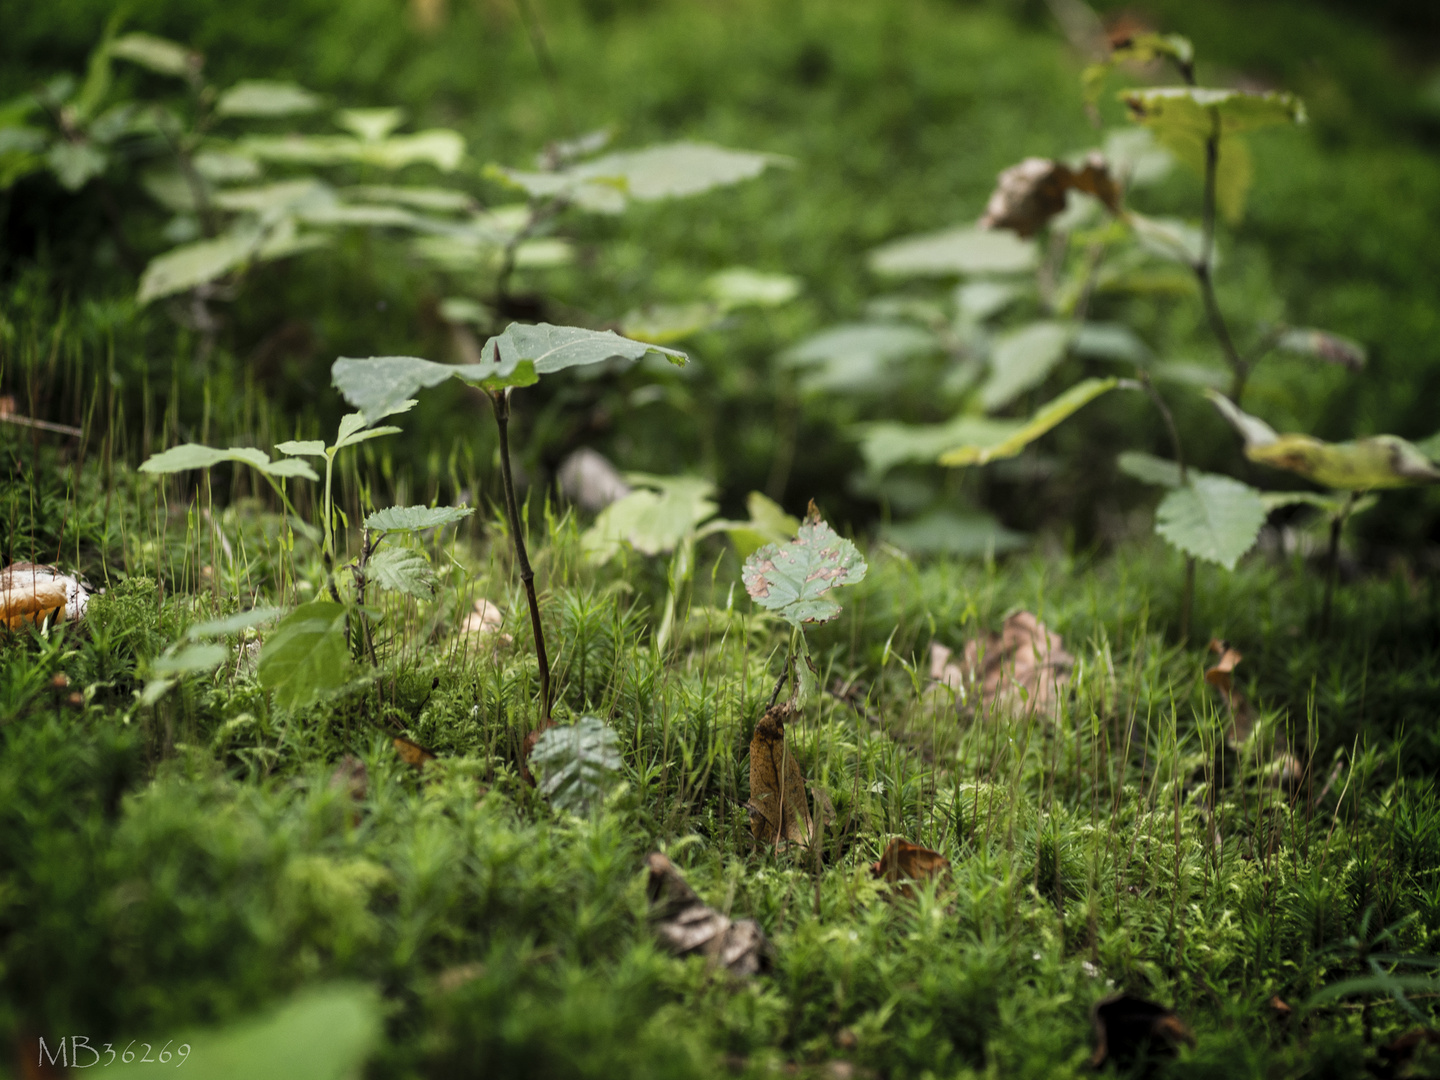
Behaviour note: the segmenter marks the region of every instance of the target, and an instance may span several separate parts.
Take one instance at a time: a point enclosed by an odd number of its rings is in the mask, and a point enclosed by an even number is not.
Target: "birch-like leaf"
[[[890,242],[871,252],[868,261],[870,268],[878,274],[893,276],[946,276],[964,274],[1017,273],[1033,269],[1038,259],[1036,245],[1009,232],[990,231],[972,226],[963,226]]]
[[[247,80],[235,84],[220,95],[214,110],[220,116],[257,117],[270,117],[300,114],[315,111],[320,105],[320,98],[304,88],[292,83],[267,80]]]
[[[585,813],[602,801],[615,784],[623,764],[616,733],[594,716],[585,716],[572,725],[550,727],[539,734],[527,762],[540,776],[539,789],[557,808],[575,813]]]
[[[1202,474],[1191,478],[1190,482],[1166,495],[1157,510],[1156,532],[1184,553],[1233,570],[1238,560],[1253,546],[1268,513],[1260,493],[1248,485],[1224,476]]]
[[[774,611],[793,625],[830,621],[840,613],[842,607],[829,596],[835,588],[863,581],[867,568],[865,560],[851,542],[837,535],[819,516],[812,504],[811,513],[800,527],[796,538],[782,545],[768,544],[756,551],[746,560],[742,569],[742,579],[750,596],[761,606]]]
[[[374,554],[366,563],[365,572],[367,579],[382,588],[427,600],[433,598],[436,587],[436,579],[432,568],[422,553],[413,549],[386,546]]]
[[[398,532],[417,532],[456,523],[472,515],[474,511],[469,507],[441,507],[412,506],[385,508],[369,515],[364,522],[364,528],[375,531]]]
[[[126,60],[159,74],[182,77],[199,70],[202,62],[201,55],[175,42],[149,34],[136,32],[123,35],[110,43],[108,52],[113,57]]]
[[[280,460],[272,462],[264,452],[253,448],[218,449],[196,444],[182,444],[151,457],[140,466],[140,471],[161,474],[208,468],[226,461],[241,462],[271,476],[285,478],[297,477],[316,481],[319,477],[306,463],[296,460]]]
[[[258,665],[258,677],[262,686],[274,692],[276,703],[284,708],[294,708],[307,704],[322,695],[340,688],[348,681],[351,661],[346,639],[344,606],[329,600],[316,600],[300,606],[283,620],[265,640]]]
[[[657,353],[675,365],[684,365],[689,357],[682,351],[622,337],[611,331],[600,331],[542,323],[534,325],[512,323],[499,335],[486,341],[482,357],[501,366],[523,362],[533,363],[536,375],[548,374],[573,367],[618,360],[639,360],[648,353]]]
[[[602,509],[593,526],[582,535],[582,547],[597,563],[606,561],[618,552],[623,542],[642,554],[653,555],[672,550],[701,523],[714,515],[719,508],[713,500],[715,489],[710,481],[694,477],[661,477],[644,474],[627,474],[625,478],[634,490]]]
[[[448,365],[412,357],[379,357],[359,359],[341,357],[332,366],[332,381],[348,403],[357,408],[372,422],[392,413],[421,390],[439,385],[452,377],[491,389],[529,385],[537,381],[534,364],[511,359],[499,364],[488,362],[466,365]]]

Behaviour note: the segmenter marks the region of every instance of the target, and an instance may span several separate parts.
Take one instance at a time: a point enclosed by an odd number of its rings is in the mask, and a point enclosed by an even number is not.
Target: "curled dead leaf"
[[[749,976],[770,969],[769,943],[754,919],[733,920],[705,904],[691,888],[671,861],[660,852],[652,852],[646,859],[649,875],[647,889],[652,927],[665,949],[675,956],[698,954],[706,956],[712,964],[740,976]]]
[[[1050,631],[1031,613],[1023,611],[1007,617],[1000,633],[969,641],[958,663],[948,647],[932,641],[930,649],[930,675],[935,682],[947,686],[957,694],[957,707],[977,712],[1054,715],[1076,660],[1064,650],[1061,636]]]
[[[1173,1010],[1128,993],[1119,993],[1105,998],[1093,1005],[1091,1014],[1097,1046],[1089,1061],[1091,1067],[1098,1068],[1107,1062],[1112,1062],[1119,1071],[1129,1069],[1142,1058],[1153,1061],[1174,1056],[1180,1044],[1194,1045],[1195,1039],[1188,1027]]]
[[[750,746],[750,799],[747,805],[753,837],[758,844],[809,844],[814,834],[803,774],[785,742],[785,723],[794,717],[796,709],[790,702],[781,702],[768,708],[757,724]]]
[[[1093,195],[1114,213],[1119,211],[1120,192],[1104,158],[1099,153],[1090,153],[1079,170],[1073,170],[1063,162],[1037,157],[1028,158],[1001,172],[980,222],[981,227],[989,229],[1010,229],[1025,238],[1031,237],[1065,209],[1068,192],[1073,189]]]
[[[407,764],[418,769],[422,769],[429,763],[436,760],[436,754],[403,736],[397,736],[392,739],[393,746],[399,757]]]
[[[914,899],[914,891],[909,882],[922,882],[948,877],[951,865],[948,859],[936,852],[900,838],[894,838],[886,848],[877,862],[872,865],[872,875],[896,887],[895,892],[907,899]]]
[[[1208,646],[1210,653],[1218,655],[1218,660],[1205,671],[1205,681],[1219,692],[1229,711],[1232,719],[1230,737],[1237,742],[1246,739],[1253,727],[1253,710],[1244,695],[1234,687],[1233,672],[1243,658],[1242,654],[1225,640],[1216,638],[1211,640]]]
[[[53,567],[18,561],[0,570],[0,624],[13,631],[25,623],[40,625],[49,622],[77,621],[83,618],[87,609],[90,590],[78,578],[60,573]]]

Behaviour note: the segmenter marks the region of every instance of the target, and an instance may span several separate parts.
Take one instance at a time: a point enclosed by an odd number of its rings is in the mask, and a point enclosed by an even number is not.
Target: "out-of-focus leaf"
[[[1178,463],[1143,452],[1129,451],[1120,454],[1116,461],[1120,471],[1143,483],[1170,488],[1179,488],[1181,484],[1180,469]]]
[[[731,267],[707,277],[704,287],[711,297],[725,309],[749,306],[768,307],[780,306],[794,299],[801,292],[801,282],[791,275],[758,271],[744,267]]]
[[[181,246],[151,260],[141,278],[137,298],[140,304],[206,284],[247,263],[257,252],[264,235],[257,230],[236,229],[217,237]]]
[[[323,440],[292,440],[275,445],[275,448],[285,455],[292,456],[310,456],[323,458],[327,456],[327,447]]]
[[[730,185],[754,178],[771,166],[792,164],[789,158],[773,154],[734,150],[710,144],[683,141],[631,151],[614,152],[586,162],[571,170],[571,174],[585,180],[611,181],[621,185],[624,192],[637,202],[692,196],[718,187]]]
[[[1170,173],[1174,160],[1173,156],[1156,142],[1152,133],[1146,128],[1115,129],[1106,135],[1103,152],[1117,178],[1128,188],[1148,186],[1164,179]]]
[[[677,956],[699,954],[736,976],[751,976],[769,967],[768,942],[754,919],[733,920],[703,903],[670,860],[658,851],[648,855],[646,860],[649,871],[647,886],[652,928],[666,950]]]
[[[1038,259],[1036,246],[1007,232],[997,232],[972,226],[963,226],[895,241],[874,250],[867,259],[870,269],[879,274],[895,276],[943,276],[990,273],[1018,273],[1033,269]]]
[[[1421,441],[1414,444],[1418,450],[1425,454],[1433,461],[1440,461],[1440,432],[1437,433]]]
[[[1021,289],[1011,282],[977,281],[962,284],[955,289],[954,301],[957,312],[962,319],[975,323],[983,322],[1004,309],[1021,295]]]
[[[335,201],[334,192],[329,186],[314,178],[294,179],[246,187],[229,188],[215,193],[213,199],[216,206],[222,209],[235,212],[248,212],[261,215],[270,214],[306,205],[333,205]]]
[[[460,212],[474,209],[475,203],[473,197],[463,191],[446,188],[423,186],[361,185],[343,189],[341,195],[354,202],[371,203],[392,203],[434,212]]]
[[[121,36],[110,43],[109,52],[112,57],[126,60],[159,74],[182,77],[199,70],[202,60],[201,55],[175,42],[149,34],[135,32]]]
[[[912,554],[929,555],[986,556],[1020,549],[1029,545],[1031,537],[1006,528],[992,515],[982,512],[958,512],[939,508],[912,520],[887,525],[881,533],[885,540]]]
[[[950,861],[937,852],[897,837],[889,844],[871,869],[872,876],[894,887],[896,893],[908,899],[914,898],[914,889],[910,882],[943,881],[949,877],[951,868]]]
[[[1202,234],[1199,228],[1177,219],[1148,217],[1131,210],[1126,213],[1125,220],[1132,226],[1141,245],[1159,257],[1192,266],[1199,262],[1202,245]],[[1212,259],[1218,265],[1218,261],[1212,254]]]
[[[409,532],[422,531],[456,523],[472,515],[474,511],[469,507],[442,507],[411,506],[407,507],[388,507],[371,514],[364,521],[364,528],[369,530],[393,532]]]
[[[511,323],[503,333],[486,341],[482,355],[488,361],[499,359],[500,366],[518,362],[532,362],[537,375],[549,374],[572,367],[618,360],[639,360],[648,353],[657,353],[673,364],[684,365],[688,358],[684,352],[645,342],[634,341],[620,336],[611,331],[599,331],[543,323],[534,325]]]
[[[1142,365],[1152,358],[1151,351],[1132,329],[1121,323],[1086,322],[1079,326],[1069,348],[1075,355],[1086,358],[1117,361],[1133,365]]]
[[[156,658],[151,665],[151,671],[158,675],[172,677],[202,671],[210,671],[230,657],[230,650],[220,645],[208,644],[192,644],[173,653]]]
[[[108,160],[104,153],[88,142],[56,141],[46,155],[46,162],[64,188],[72,192],[78,190],[91,179],[104,171]]]
[[[777,359],[788,366],[809,369],[802,382],[806,389],[839,392],[865,390],[879,391],[890,388],[889,367],[899,361],[937,350],[938,341],[932,332],[908,323],[845,323],[821,332],[787,349]]]
[[[814,839],[814,829],[804,777],[794,753],[785,744],[785,724],[794,718],[797,710],[791,702],[779,702],[766,709],[756,726],[749,749],[750,797],[747,804],[753,838],[757,844],[785,847],[792,845],[807,845]],[[796,662],[803,666],[808,658],[800,656]]]
[[[725,529],[738,557],[743,560],[767,543],[782,543],[796,534],[800,525],[799,519],[785,512],[781,506],[760,492],[752,490],[747,497],[748,522],[725,522]]]
[[[911,425],[888,421],[865,425],[862,429],[861,451],[871,473],[879,477],[900,463],[931,464],[947,451],[959,447],[974,445],[984,446],[997,444],[1015,435],[1023,426],[1022,422],[965,415],[943,424]]]
[[[561,200],[581,210],[593,213],[618,214],[624,212],[627,202],[622,183],[615,181],[595,181],[567,172],[531,172],[494,165],[486,166],[485,176],[521,190],[535,200]]]
[[[161,474],[208,468],[226,461],[241,462],[274,477],[318,479],[314,471],[305,462],[294,460],[271,461],[263,451],[252,448],[217,449],[197,444],[182,444],[151,457],[139,467],[142,472]]]
[[[294,708],[305,705],[322,695],[340,688],[348,681],[351,663],[345,632],[345,608],[329,600],[317,600],[302,605],[284,619],[264,641],[258,667],[258,677],[262,686],[274,692],[276,703],[284,708]]]
[[[385,546],[374,554],[365,565],[365,576],[381,588],[402,593],[426,600],[433,598],[436,587],[436,578],[428,561],[422,553],[414,549]]]
[[[404,117],[403,109],[389,107],[387,108],[343,109],[336,114],[335,118],[338,125],[367,142],[379,142],[391,134],[400,124]]]
[[[585,813],[597,806],[614,786],[623,765],[615,732],[594,716],[585,716],[572,725],[551,727],[541,732],[529,756],[529,764],[540,776],[539,791],[557,808],[574,813]]]
[[[1225,476],[1202,474],[1191,477],[1188,485],[1172,490],[1161,502],[1156,514],[1156,532],[1183,553],[1217,564],[1232,571],[1240,558],[1253,546],[1267,515],[1267,509],[1259,492],[1247,485]]]
[[[981,405],[988,411],[1004,407],[1025,391],[1038,387],[1064,357],[1076,331],[1073,324],[1057,321],[1040,321],[1020,328],[998,339],[992,349],[990,361],[991,374],[979,390]]]
[[[582,537],[582,547],[593,560],[603,563],[618,552],[622,543],[627,543],[642,554],[653,555],[672,550],[719,509],[713,498],[715,488],[710,481],[694,477],[662,477],[645,474],[627,474],[625,479],[635,490],[605,507]]]
[[[1313,492],[1309,491],[1292,491],[1288,492],[1262,492],[1261,497],[1268,511],[1295,505],[1311,506],[1333,517],[1343,513],[1353,516],[1371,508],[1379,501],[1373,494],[1352,501],[1350,494]]]
[[[449,297],[441,301],[439,310],[442,318],[449,323],[460,324],[466,323],[478,326],[489,326],[494,315],[489,307],[468,297]]]
[[[456,132],[446,129],[432,129],[409,135],[397,135],[373,142],[347,135],[316,135],[252,136],[240,141],[239,148],[243,153],[264,160],[292,164],[329,165],[352,162],[390,169],[398,169],[416,163],[430,164],[443,171],[454,171],[464,158],[465,140]]]
[[[951,449],[940,456],[939,463],[948,466],[962,466],[978,464],[1015,456],[1026,446],[1052,429],[1095,398],[1120,385],[1119,379],[1095,379],[1091,378],[1078,383],[1040,409],[1027,421],[1011,434],[995,442],[981,445],[965,445]]]
[[[1352,340],[1321,330],[1305,328],[1290,328],[1279,337],[1276,347],[1281,350],[1330,362],[1357,372],[1363,369],[1367,359],[1366,351],[1363,346]]]
[[[219,116],[270,117],[300,114],[315,111],[321,104],[319,97],[294,83],[266,80],[247,80],[237,83],[222,93],[216,103],[215,110]]]
[[[621,329],[626,336],[649,344],[664,345],[680,341],[715,325],[724,315],[719,305],[703,302],[685,304],[661,304],[631,311],[621,321]]]
[[[398,434],[403,430],[395,426],[373,427],[367,429],[367,425],[380,417],[370,417],[361,411],[343,416],[339,424],[335,444],[326,451],[332,455],[339,450],[352,445],[378,437]],[[400,404],[385,415],[406,411],[416,403],[412,400]]]
[[[867,567],[864,559],[851,542],[840,537],[820,518],[812,503],[811,512],[799,529],[796,538],[782,545],[768,544],[752,554],[743,564],[742,577],[748,593],[761,606],[776,612],[795,627],[808,622],[826,622],[836,617],[842,609],[830,596],[833,589],[863,581]]]
[[[251,610],[239,612],[232,615],[191,625],[186,632],[186,637],[192,640],[225,636],[258,626],[278,618],[282,613],[280,609],[271,607],[260,607]]]
[[[1246,413],[1222,394],[1210,390],[1207,395],[1245,441],[1245,455],[1252,461],[1297,473],[1325,486],[1344,491],[1356,491],[1413,486],[1440,482],[1440,470],[1419,447],[1397,436],[1381,435],[1340,443],[1330,443],[1305,434],[1278,434],[1261,420]]]
[[[1119,211],[1120,193],[1103,156],[1093,152],[1079,169],[1071,169],[1066,163],[1045,158],[1031,157],[1001,172],[980,223],[983,228],[1010,230],[1024,238],[1032,237],[1065,209],[1068,191],[1075,190],[1094,196],[1113,213]]]
[[[334,984],[299,992],[279,1008],[253,1018],[212,1029],[198,1030],[154,1040],[156,1046],[172,1044],[168,1052],[175,1057],[177,1047],[186,1047],[186,1053],[168,1064],[185,1068],[206,1080],[353,1080],[382,1036],[380,998],[371,988],[352,984]],[[128,1064],[117,1058],[108,1068],[125,1077],[152,1075],[159,1057],[152,1056],[147,1064],[137,1048]]]

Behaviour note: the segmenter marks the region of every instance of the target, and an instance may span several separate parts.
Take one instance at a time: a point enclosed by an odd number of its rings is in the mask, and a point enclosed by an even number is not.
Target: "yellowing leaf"
[[[979,464],[1015,456],[1026,446],[1052,429],[1095,398],[1120,385],[1120,379],[1088,379],[1077,384],[1036,412],[1032,418],[1010,434],[994,442],[980,445],[970,444],[951,449],[939,456],[939,463],[948,466],[963,466]]]

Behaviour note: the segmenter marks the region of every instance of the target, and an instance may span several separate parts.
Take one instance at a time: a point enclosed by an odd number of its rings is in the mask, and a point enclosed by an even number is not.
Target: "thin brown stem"
[[[1321,637],[1328,636],[1330,628],[1335,584],[1338,572],[1339,547],[1344,525],[1358,496],[1358,492],[1351,492],[1340,511],[1332,518],[1327,556],[1326,581],[1320,628]]]
[[[526,592],[535,643],[541,689],[541,722],[549,724],[551,699],[550,688],[550,672],[537,597],[534,585],[534,572],[529,562],[522,525],[514,491],[508,439],[509,405],[509,390],[495,391],[490,394],[498,429],[502,479],[508,518],[521,576]]]

